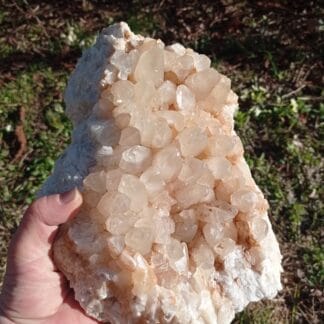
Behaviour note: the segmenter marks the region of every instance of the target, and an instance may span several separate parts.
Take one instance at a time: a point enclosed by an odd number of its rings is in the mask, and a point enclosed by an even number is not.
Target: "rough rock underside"
[[[77,185],[83,190],[84,203],[77,217],[62,227],[54,247],[54,256],[59,269],[68,277],[76,298],[89,315],[104,322],[119,323],[230,323],[235,313],[242,310],[249,302],[274,297],[280,288],[281,255],[267,215],[268,203],[254,181],[244,157],[242,144],[234,129],[233,115],[237,107],[237,97],[231,90],[230,80],[210,67],[210,59],[178,44],[165,46],[162,41],[135,35],[124,22],[103,30],[94,46],[85,51],[69,81],[65,97],[67,112],[74,124],[72,143],[58,161],[53,174],[43,186],[40,195],[66,191]]]

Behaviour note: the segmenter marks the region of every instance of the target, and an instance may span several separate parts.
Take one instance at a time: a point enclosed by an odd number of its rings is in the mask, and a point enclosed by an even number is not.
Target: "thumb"
[[[26,212],[13,238],[9,248],[8,259],[8,267],[11,268],[10,261],[14,262],[14,267],[34,261],[45,256],[49,256],[52,244],[56,234],[59,225],[65,223],[75,215],[82,203],[82,196],[76,188],[70,191],[60,194],[52,195],[43,197],[33,202]]]

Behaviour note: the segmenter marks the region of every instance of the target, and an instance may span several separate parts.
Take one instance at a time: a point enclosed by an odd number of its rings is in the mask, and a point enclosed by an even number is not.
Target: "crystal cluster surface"
[[[233,115],[238,105],[229,79],[210,67],[210,59],[178,44],[167,46],[161,41],[133,34],[126,23],[120,23],[103,30],[94,46],[83,54],[69,82],[65,97],[67,112],[75,127],[71,145],[57,163],[54,173],[44,185],[40,195],[67,190],[76,185],[82,186],[84,203],[77,217],[61,228],[54,247],[54,257],[59,268],[67,277],[78,301],[89,315],[103,322],[122,323],[230,323],[236,312],[240,311],[250,302],[274,297],[280,288],[281,255],[267,215],[268,203],[254,181],[244,157],[241,139],[235,134]]]

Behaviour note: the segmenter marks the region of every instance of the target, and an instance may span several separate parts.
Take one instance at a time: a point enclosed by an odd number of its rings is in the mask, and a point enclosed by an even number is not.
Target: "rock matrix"
[[[281,254],[267,215],[268,203],[253,179],[244,157],[242,144],[234,129],[234,113],[238,107],[236,94],[231,90],[231,80],[210,67],[210,59],[178,44],[167,46],[161,41],[133,34],[126,23],[119,23],[103,30],[93,47],[85,51],[70,79],[65,96],[67,112],[74,125],[72,143],[57,163],[54,172],[41,190],[41,195],[68,190],[76,185],[82,188],[84,203],[78,215],[69,223],[62,226],[54,247],[54,257],[59,268],[67,277],[78,301],[89,315],[103,322],[122,323],[231,323],[235,313],[240,311],[250,302],[274,297],[280,288]]]

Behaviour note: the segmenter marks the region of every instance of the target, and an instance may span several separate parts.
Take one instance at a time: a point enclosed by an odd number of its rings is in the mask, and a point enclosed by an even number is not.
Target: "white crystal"
[[[200,154],[206,147],[208,143],[208,140],[206,134],[201,131],[198,127],[189,127],[191,128],[186,128],[178,135],[178,139],[180,144],[181,152],[184,157],[192,156],[196,156]]]
[[[221,78],[219,73],[216,70],[212,69],[205,69],[205,70],[195,73],[191,75],[186,79],[185,83],[190,90],[192,91],[198,101],[199,100],[206,98],[210,93]]]
[[[144,255],[150,252],[151,250],[151,246],[153,241],[152,238],[152,233],[151,233],[145,228],[134,228],[127,232],[125,236],[125,242],[127,246],[135,251],[140,253]]]
[[[75,292],[75,296],[88,315],[102,322],[117,323],[230,323],[236,312],[241,310],[250,302],[274,297],[280,288],[281,255],[267,215],[268,204],[254,181],[243,155],[243,146],[235,131],[233,115],[237,107],[237,97],[230,88],[230,80],[210,67],[210,59],[178,44],[165,47],[162,41],[135,35],[124,22],[103,30],[94,46],[84,52],[69,82],[65,97],[68,115],[74,123],[72,143],[57,163],[53,173],[42,189],[41,195],[67,191],[76,186],[82,187],[83,203],[77,215],[62,228],[54,244],[54,258],[57,266],[66,276]]]
[[[153,47],[153,48],[145,52],[141,55],[139,60],[136,66],[134,77],[137,82],[142,81],[148,82],[152,82],[156,87],[162,84],[163,80],[163,75],[164,71],[163,64],[163,49],[157,47]]]
[[[118,75],[118,77],[122,80],[127,80],[128,76],[134,71],[139,55],[138,51],[133,49],[130,53],[126,53],[122,50],[116,50],[114,54],[112,56],[110,62],[119,70]]]
[[[103,171],[99,171],[101,172],[95,172],[90,174],[85,178],[83,182],[85,189],[89,189],[99,193],[104,193],[106,190],[106,173]]]
[[[181,113],[176,111],[165,110],[163,111],[159,111],[155,113],[159,116],[159,117],[164,118],[167,122],[169,126],[174,127],[177,131],[181,131],[184,127],[184,117]]]
[[[123,152],[122,155],[119,166],[120,166],[120,168],[126,172],[131,173],[137,174],[140,173],[146,169],[151,163],[152,158],[150,149],[144,146],[139,145],[135,145],[128,149]]]
[[[117,236],[111,236],[107,239],[107,243],[109,251],[113,257],[115,257],[119,256],[122,252],[124,248],[125,245],[124,238],[125,237],[121,236],[115,235]]]
[[[174,44],[166,47],[166,49],[167,49],[174,52],[175,53],[179,56],[181,56],[185,54],[186,50],[184,46],[178,43],[176,43]]]
[[[172,68],[172,70],[175,74],[176,75],[178,80],[182,82],[183,82],[188,75],[193,71],[194,67],[194,61],[192,57],[192,56],[186,54],[182,56],[181,56],[176,59]]]
[[[180,241],[187,242],[185,243],[190,243],[196,234],[198,229],[198,226],[195,213],[193,209],[187,209],[189,210],[184,210],[181,212],[175,218],[176,222],[175,227],[175,231],[173,237],[174,237]]]
[[[193,250],[193,251],[192,255],[193,259],[197,266],[209,269],[213,268],[214,266],[215,257],[213,251],[209,248],[207,244],[202,244]]]
[[[169,181],[175,178],[180,171],[182,166],[182,161],[179,150],[174,146],[169,146],[159,151],[154,157],[153,161],[153,165],[159,172],[161,176],[164,180]],[[169,162],[172,161],[172,163]]]
[[[170,81],[168,80],[167,80],[162,83],[162,85],[158,88],[158,92],[161,99],[161,103],[167,105],[171,105],[175,103],[176,99],[176,85]]]
[[[211,61],[206,55],[194,53],[196,54],[193,56],[194,60],[194,65],[196,69],[197,73],[198,72],[208,69],[210,67]]]
[[[137,145],[141,143],[141,138],[139,130],[133,127],[125,127],[121,132],[120,138],[119,140],[119,144],[124,146],[128,146]]]
[[[172,70],[176,60],[178,56],[174,51],[166,50],[165,49],[163,53],[164,57],[164,71],[167,72],[171,71]]]
[[[141,218],[135,223],[135,228],[146,228],[147,231],[151,233],[153,237],[153,242],[161,244],[167,244],[170,240],[170,235],[174,232],[175,228],[174,221],[170,218],[166,209],[153,208],[149,207],[150,208],[145,208],[141,214]]]
[[[255,240],[257,241],[261,241],[266,238],[267,234],[268,234],[269,228],[268,224],[265,220],[261,218],[256,216],[251,222],[251,228],[252,234]]]
[[[116,125],[111,121],[101,121],[103,122],[99,122],[92,124],[90,130],[91,134],[95,140],[96,141],[103,146],[113,146],[117,144],[119,140],[120,136],[120,132]]]
[[[132,175],[126,174],[124,174],[121,178],[120,183],[118,189],[119,192],[125,194],[131,201],[130,205],[130,209],[136,212],[140,211],[141,210],[146,206],[147,202],[147,193],[144,184],[140,181],[138,177]]]
[[[183,209],[187,208],[194,204],[204,201],[204,199],[208,196],[209,192],[209,188],[205,186],[198,184],[193,184],[184,187],[175,192],[175,196],[178,202]]]
[[[234,192],[231,197],[231,203],[241,211],[244,212],[248,212],[255,208],[256,205],[258,200],[257,194],[255,192],[247,190],[240,190],[235,192]]]
[[[113,84],[112,85],[111,90],[110,90],[113,97],[113,103],[116,105],[126,104],[130,104],[134,99],[134,86],[131,82],[126,80],[124,81],[120,80],[122,81],[118,81]]]
[[[226,158],[220,157],[214,157],[212,158],[211,158],[206,161],[208,166],[216,180],[223,179],[230,178],[232,165],[231,164]]]
[[[183,85],[179,85],[177,88],[176,93],[176,101],[178,109],[186,113],[189,113],[194,111],[196,102],[194,96],[187,86]]]
[[[135,215],[132,213],[128,212],[126,213],[120,214],[117,216],[114,215],[107,218],[106,223],[106,228],[111,234],[116,235],[122,235],[127,233],[132,227],[136,220]]]
[[[177,272],[182,273],[186,271],[188,266],[188,262],[187,247],[185,243],[181,243],[177,240],[175,239],[171,239],[170,243],[166,245],[166,253],[168,260],[169,258],[170,267]]]
[[[148,193],[149,196],[152,197],[163,190],[165,185],[164,179],[162,178],[161,173],[161,172],[156,169],[152,167],[150,167],[144,171],[140,177],[140,179],[144,184]]]

